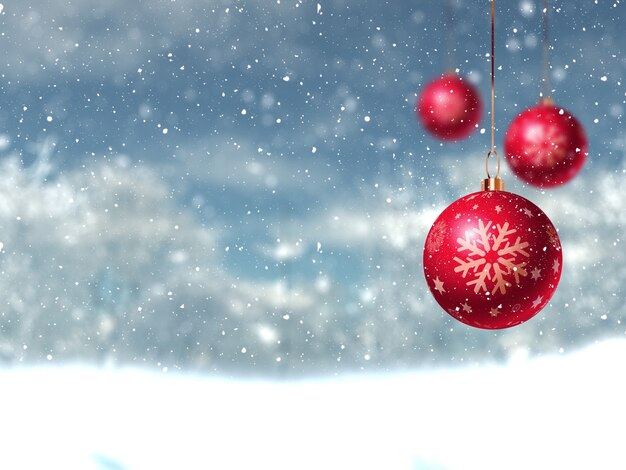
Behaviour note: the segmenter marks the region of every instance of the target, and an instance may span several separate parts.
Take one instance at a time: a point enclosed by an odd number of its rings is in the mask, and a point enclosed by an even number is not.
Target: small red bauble
[[[417,115],[426,130],[434,136],[444,140],[456,140],[465,138],[475,129],[482,116],[482,106],[479,94],[474,87],[454,74],[447,74],[442,77],[434,80],[427,84],[420,96],[417,105]]]
[[[562,261],[561,244],[555,228],[543,211],[525,198],[505,191],[485,190],[462,197],[446,208],[435,221],[426,238],[423,261],[427,284],[439,305],[454,318],[473,327],[488,329],[500,329],[518,325],[536,315],[549,301],[556,289],[561,275]]]
[[[505,157],[513,173],[525,182],[538,187],[554,187],[565,183],[572,179],[581,169],[586,159],[588,151],[587,141],[583,128],[576,118],[563,109],[553,105],[550,100],[546,99],[540,104],[524,111],[513,120],[507,131],[504,143]]]

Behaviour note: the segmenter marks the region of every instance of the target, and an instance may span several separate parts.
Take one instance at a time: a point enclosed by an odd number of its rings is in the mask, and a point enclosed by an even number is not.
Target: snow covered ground
[[[626,341],[606,341],[576,353],[510,363],[505,366],[487,366],[375,376],[359,376],[284,382],[230,380],[187,375],[158,374],[135,370],[101,370],[84,367],[0,370],[0,469],[126,470],[191,469],[433,469],[599,469],[626,468],[623,440],[626,418],[624,364],[626,357]]]

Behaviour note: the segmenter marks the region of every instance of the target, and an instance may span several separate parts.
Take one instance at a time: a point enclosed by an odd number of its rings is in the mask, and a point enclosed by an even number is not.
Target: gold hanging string
[[[487,154],[485,166],[486,168],[487,179],[483,180],[481,185],[483,190],[504,190],[504,182],[499,178],[500,168],[500,159],[495,147],[495,0],[491,0],[491,81],[491,148]],[[490,157],[495,157],[497,166],[495,175],[491,176],[489,169],[489,163]]]
[[[548,0],[544,0],[543,5],[543,16],[542,14],[543,22],[543,66],[542,95],[543,99],[549,99],[550,91],[550,83],[549,70],[550,66],[549,64],[550,60],[549,55],[549,34],[548,11]]]
[[[495,0],[491,0],[491,5],[491,76],[491,152],[496,152],[495,149],[495,43],[494,38],[495,34],[494,5]]]

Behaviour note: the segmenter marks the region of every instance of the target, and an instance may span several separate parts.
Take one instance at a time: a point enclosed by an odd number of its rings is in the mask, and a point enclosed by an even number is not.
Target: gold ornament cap
[[[481,181],[481,191],[504,191],[505,189],[504,180],[498,177],[489,177]]]

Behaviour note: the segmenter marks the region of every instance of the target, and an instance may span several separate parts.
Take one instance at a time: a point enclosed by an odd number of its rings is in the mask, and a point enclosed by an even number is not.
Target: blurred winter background
[[[214,0],[86,1],[5,2],[0,17],[0,287],[0,407],[3,425],[2,468],[77,468],[119,470],[170,468],[385,468],[394,469],[549,468],[624,468],[609,428],[626,418],[619,404],[626,387],[618,378],[626,356],[626,257],[624,228],[626,221],[624,0],[550,1],[553,100],[579,118],[589,138],[590,158],[580,175],[567,186],[546,192],[524,186],[504,169],[507,187],[541,206],[558,228],[564,251],[564,276],[549,306],[528,323],[505,331],[478,331],[454,321],[433,302],[422,275],[421,256],[425,234],[440,211],[457,198],[478,189],[489,141],[488,114],[469,140],[444,145],[426,135],[415,119],[414,105],[421,86],[445,71],[446,18],[444,1],[426,0],[407,2],[274,0],[263,2]],[[497,148],[513,116],[538,101],[541,75],[541,1],[496,2],[496,106]],[[454,0],[458,69],[488,97],[489,2]]]

